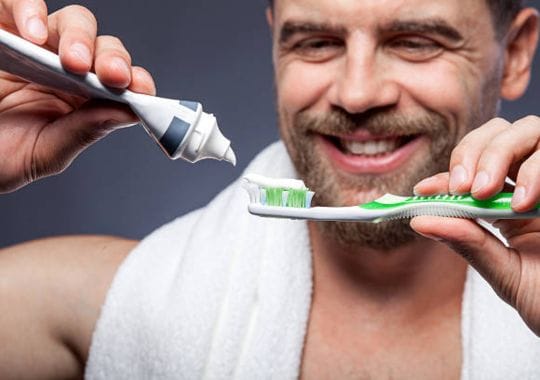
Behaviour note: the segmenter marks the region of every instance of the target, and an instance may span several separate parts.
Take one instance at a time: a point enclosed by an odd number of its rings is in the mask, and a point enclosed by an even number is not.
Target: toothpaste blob
[[[307,190],[307,188],[303,181],[298,179],[278,178],[273,178],[251,173],[244,176],[243,179],[248,182],[254,184],[258,185],[262,187],[268,187],[292,189],[301,190]]]
[[[91,73],[81,76],[65,71],[58,55],[6,31],[0,29],[0,69],[20,77],[25,80],[71,94],[94,99],[104,99],[128,105],[140,119],[145,129],[171,159],[181,158],[193,163],[208,158],[227,161],[234,165],[236,164],[236,157],[229,141],[222,134],[213,115],[205,113],[198,102],[182,101],[135,93],[127,90],[112,89],[103,85],[95,74]]]

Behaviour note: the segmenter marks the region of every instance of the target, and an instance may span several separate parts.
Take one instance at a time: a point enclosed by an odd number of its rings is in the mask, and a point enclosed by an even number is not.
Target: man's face
[[[414,184],[423,178],[448,169],[449,153],[466,132],[494,116],[497,110],[502,49],[495,37],[488,5],[482,0],[277,0],[273,13],[274,55],[280,132],[299,174],[317,195],[316,201],[320,204],[335,206],[352,205],[369,201],[387,192],[398,194],[411,194]],[[343,242],[385,249],[414,239],[405,221],[379,225],[334,223],[320,223],[320,229]]]

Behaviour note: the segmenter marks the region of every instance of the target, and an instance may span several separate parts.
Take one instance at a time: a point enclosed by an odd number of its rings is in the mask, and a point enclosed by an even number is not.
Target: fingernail
[[[423,194],[419,191],[419,188],[427,185],[435,181],[436,178],[433,176],[431,177],[429,177],[422,180],[414,186],[413,191],[414,194],[417,195]]]
[[[110,62],[110,65],[113,66],[122,71],[122,74],[129,76],[130,74],[130,68],[127,63],[123,59],[119,58],[112,58]]]
[[[26,21],[26,28],[29,33],[33,37],[37,39],[44,40],[47,36],[47,28],[44,22],[37,16],[33,16]]]
[[[476,176],[472,186],[472,191],[470,192],[475,193],[481,190],[486,186],[488,185],[489,181],[489,174],[484,171],[480,171]]]
[[[89,49],[86,45],[82,43],[77,42],[70,46],[70,52],[74,55],[80,60],[86,63],[90,63],[92,59],[90,50]]]
[[[523,186],[518,186],[514,191],[514,196],[513,194],[511,205],[512,203],[512,207],[514,207],[518,206],[525,201],[526,195],[526,188]]]
[[[440,242],[444,240],[443,239],[437,236],[429,234],[422,233],[418,233],[422,236],[429,239]]]
[[[467,173],[465,169],[462,165],[456,165],[452,170],[450,175],[449,184],[449,189],[451,193],[457,193],[457,189],[464,183],[466,182],[467,178]]]

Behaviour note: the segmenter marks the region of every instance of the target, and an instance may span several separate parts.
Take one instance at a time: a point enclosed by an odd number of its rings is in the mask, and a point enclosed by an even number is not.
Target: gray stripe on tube
[[[159,141],[162,146],[168,154],[172,157],[174,153],[178,148],[183,140],[186,134],[190,127],[190,124],[181,119],[174,117],[166,132]]]
[[[179,103],[183,106],[187,108],[192,110],[192,111],[196,112],[198,108],[198,102],[188,101],[180,101]]]

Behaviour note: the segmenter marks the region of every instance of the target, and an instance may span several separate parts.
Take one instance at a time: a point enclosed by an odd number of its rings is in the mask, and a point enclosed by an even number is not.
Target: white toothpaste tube
[[[236,164],[236,157],[229,140],[223,136],[217,125],[216,118],[211,114],[203,112],[201,103],[177,100],[139,94],[126,90],[116,90],[103,85],[95,74],[78,75],[65,71],[62,65],[59,56],[34,44],[4,30],[0,30],[0,69],[29,81],[68,93],[89,98],[110,100],[128,105],[139,118],[145,129],[171,159],[181,158],[190,162],[194,162],[208,158],[227,161],[234,165]]]

